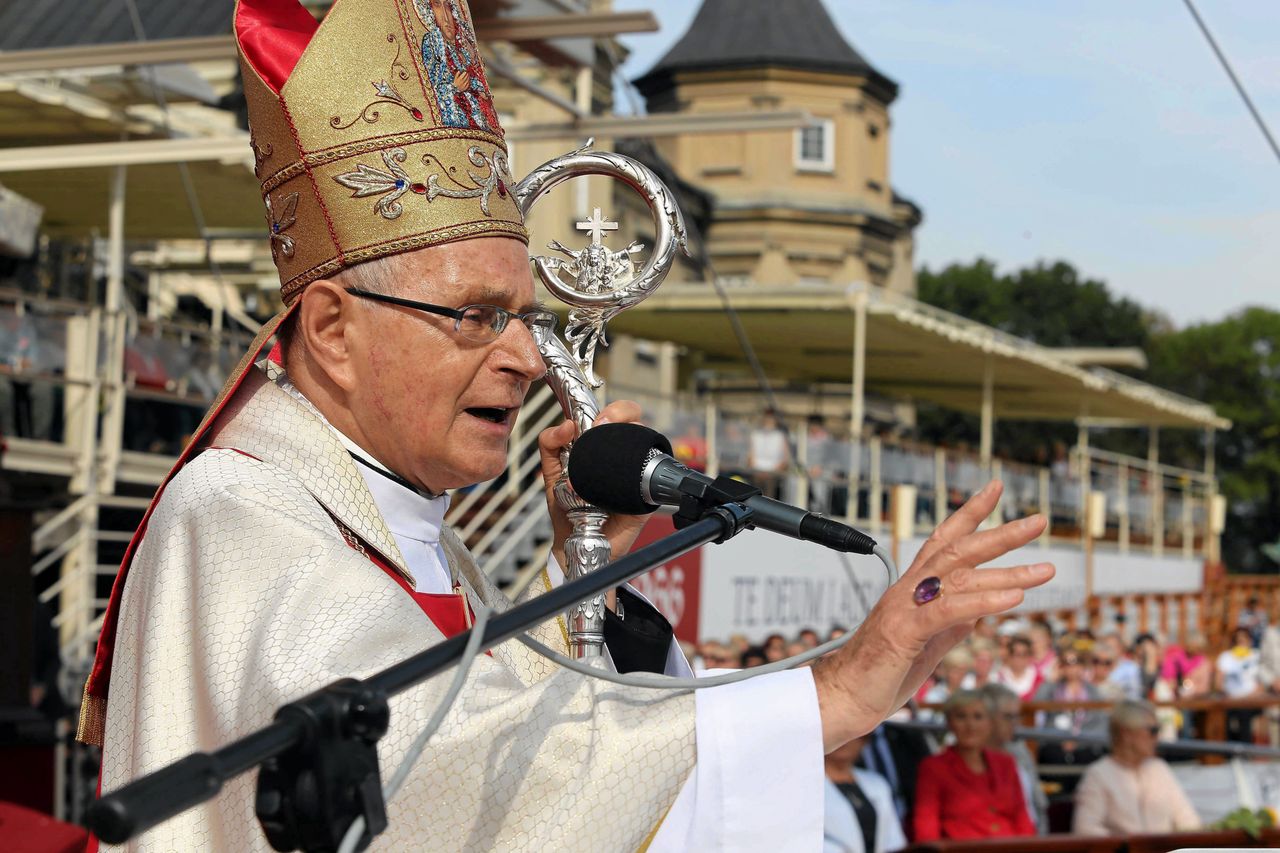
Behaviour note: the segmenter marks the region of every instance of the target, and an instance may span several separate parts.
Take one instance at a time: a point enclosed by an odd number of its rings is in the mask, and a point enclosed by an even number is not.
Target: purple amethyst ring
[[[913,600],[918,606],[926,604],[942,596],[942,584],[941,579],[935,576],[931,576],[921,581],[915,588],[913,595]]]

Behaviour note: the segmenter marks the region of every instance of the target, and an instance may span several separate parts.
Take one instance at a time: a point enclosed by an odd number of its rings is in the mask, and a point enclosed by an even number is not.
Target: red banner
[[[633,580],[632,585],[654,605],[672,624],[677,639],[698,643],[698,635],[702,558],[702,549],[700,548],[674,559]],[[649,544],[673,533],[675,529],[670,516],[659,514],[651,518],[642,531],[636,543],[636,548]]]

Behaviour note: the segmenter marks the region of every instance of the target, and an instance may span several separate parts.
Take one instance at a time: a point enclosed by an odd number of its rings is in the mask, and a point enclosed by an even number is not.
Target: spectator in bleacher
[[[775,633],[768,636],[763,645],[767,662],[773,662],[783,659],[786,655],[786,639],[780,634]]]
[[[1094,667],[1095,683],[1103,697],[1109,699],[1140,699],[1144,697],[1142,671],[1138,662],[1128,655],[1122,639],[1118,633],[1110,633],[1099,639],[1094,656]]]
[[[776,413],[770,408],[763,413],[760,425],[751,431],[748,462],[753,474],[753,480],[766,496],[776,498],[780,496],[782,480],[790,463],[790,450],[786,434],[780,427]]]
[[[742,656],[742,668],[751,668],[765,664],[767,661],[763,647],[759,646],[752,646],[745,650]]]
[[[964,686],[969,689],[977,689],[993,681],[995,677],[994,671],[998,663],[998,646],[990,640],[983,637],[972,637],[969,643],[973,663],[970,675],[965,681]]]
[[[1177,696],[1185,698],[1201,696],[1207,694],[1212,686],[1212,663],[1205,653],[1206,645],[1203,637],[1195,632],[1191,632],[1183,645],[1171,644],[1167,646],[1161,670],[1161,678],[1170,684]]]
[[[690,420],[681,434],[672,439],[673,454],[677,459],[690,468],[697,471],[706,471],[708,448],[702,424],[696,421]]]
[[[832,471],[841,468],[838,457],[843,451],[826,428],[821,415],[811,415],[807,421],[806,444],[806,463],[809,479],[809,510],[825,513],[831,512]]]
[[[913,823],[915,842],[943,839],[973,839],[1033,835],[1036,831],[1024,801],[1022,786],[1014,759],[1007,753],[990,748],[992,721],[985,703],[976,691],[960,690],[949,697],[944,708],[948,727],[955,740],[954,745],[924,760],[919,769]]]
[[[1244,627],[1237,627],[1232,633],[1232,639],[1228,648],[1217,657],[1214,688],[1230,699],[1238,699],[1256,696],[1262,692],[1259,676],[1260,654],[1253,646],[1250,630]],[[1260,713],[1259,709],[1238,708],[1227,710],[1227,740],[1247,743],[1252,742],[1252,722]]]
[[[817,633],[813,628],[807,628],[800,631],[798,635],[798,642],[802,644],[808,649],[815,648],[821,642]]]
[[[989,743],[992,748],[1005,751],[1015,759],[1028,812],[1039,834],[1048,832],[1048,801],[1039,781],[1039,771],[1035,760],[1024,742],[1015,738],[1015,730],[1021,719],[1021,699],[1009,688],[1001,684],[989,683],[978,690],[986,705],[992,720],[992,735]]]
[[[897,726],[882,724],[872,731],[863,750],[857,760],[857,766],[875,771],[887,780],[893,793],[895,810],[903,823],[907,824],[915,799],[919,768],[924,760],[932,754],[928,739],[921,731]]]
[[[1077,789],[1072,829],[1074,833],[1093,836],[1139,833],[1164,833],[1198,829],[1201,823],[1198,815],[1166,762],[1154,756],[1159,729],[1154,706],[1144,701],[1124,701],[1114,707],[1110,720],[1111,754],[1091,764]]]
[[[1056,679],[1057,652],[1055,648],[1053,632],[1048,623],[1042,620],[1037,620],[1031,624],[1028,636],[1032,646],[1032,664],[1035,668],[1042,682],[1048,682]]]
[[[1280,694],[1280,627],[1270,626],[1264,631],[1259,658],[1259,682],[1262,689],[1272,694]],[[1269,727],[1269,738],[1273,744],[1277,742],[1277,733],[1280,729],[1280,707],[1273,705],[1266,710]]]
[[[948,652],[939,662],[936,668],[932,684],[925,689],[921,696],[921,703],[939,705],[945,703],[950,696],[965,687],[966,680],[970,679],[973,666],[973,656],[964,645],[960,645]],[[935,711],[929,710],[922,713],[921,719],[936,719],[943,716]]]
[[[704,643],[701,649],[701,658],[706,669],[741,668],[741,659],[729,646],[716,642]]]
[[[997,622],[995,617],[989,617],[978,621],[975,625],[971,636],[974,640],[981,639],[988,641],[994,644],[997,642]]]
[[[828,641],[836,639],[843,636],[847,633],[847,629],[842,625],[836,625],[831,628],[828,637]]]
[[[997,670],[995,682],[1008,687],[1024,701],[1029,700],[1035,693],[1042,681],[1039,671],[1033,664],[1033,647],[1030,639],[1024,636],[1015,636],[1010,639],[1007,653],[1002,666]]]
[[[825,804],[824,853],[888,853],[904,848],[907,843],[894,803],[894,796],[889,782],[876,771],[853,767],[868,740],[865,736],[853,740],[825,756],[824,766],[827,779]]]
[[[1251,637],[1253,648],[1259,648],[1269,620],[1266,609],[1261,607],[1259,597],[1253,596],[1247,600],[1247,605],[1240,613],[1237,619],[1237,625],[1247,630]]]
[[[1140,698],[1147,699],[1151,698],[1159,678],[1162,666],[1163,654],[1160,642],[1155,636],[1149,633],[1139,634],[1135,640],[1134,647],[1134,656],[1140,670],[1142,685],[1142,694]]]
[[[1259,656],[1259,680],[1262,688],[1273,693],[1280,693],[1280,626],[1269,626],[1264,633]]]
[[[1064,708],[1043,713],[1042,724],[1055,729],[1070,737],[1065,740],[1043,744],[1039,751],[1040,761],[1045,764],[1058,765],[1084,765],[1093,761],[1103,752],[1098,746],[1072,739],[1079,736],[1101,735],[1106,731],[1107,719],[1102,711],[1080,708]],[[1073,647],[1068,647],[1058,659],[1058,677],[1056,681],[1042,684],[1035,694],[1035,702],[1071,703],[1095,702],[1101,700],[1097,689],[1085,679],[1086,671],[1091,661]],[[1076,780],[1070,775],[1061,779],[1065,787],[1070,788]]]

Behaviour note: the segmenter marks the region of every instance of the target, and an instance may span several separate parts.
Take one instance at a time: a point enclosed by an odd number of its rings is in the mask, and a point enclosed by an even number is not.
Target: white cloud
[[[919,235],[920,260],[934,266],[984,255],[1008,267],[1060,256],[1140,302],[1167,312],[1181,323],[1216,318],[1250,303],[1280,307],[1280,214],[1274,213],[1280,192],[1280,166],[1183,5],[1169,0],[1076,0],[1070,4],[971,0],[825,0],[842,31],[868,60],[903,86],[893,110],[893,184],[924,207],[926,219]],[[1271,0],[1201,0],[1196,4],[1272,127],[1280,135],[1280,4]],[[634,52],[626,70],[632,78],[647,70],[688,26],[699,4],[685,0],[616,0],[618,9],[652,9],[664,27],[662,34],[625,39]]]

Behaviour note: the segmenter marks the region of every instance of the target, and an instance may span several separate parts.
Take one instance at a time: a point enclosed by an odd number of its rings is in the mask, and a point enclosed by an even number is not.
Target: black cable
[[[1265,121],[1255,106],[1243,85],[1191,0],[1184,0],[1184,3],[1230,79],[1278,160],[1280,160],[1280,147],[1270,131]]]
[[[710,256],[708,245],[696,222],[689,220],[685,225],[690,234],[690,243],[696,243],[699,252],[693,259],[703,274],[709,279],[719,298],[736,340],[754,375],[757,385],[775,412],[781,411],[777,398],[752,343]],[[636,115],[640,114],[638,97],[630,81],[619,73],[620,60],[610,41],[605,40],[606,50],[613,62],[613,71],[623,83],[623,91]],[[796,442],[783,419],[777,417],[776,422],[783,434],[788,448],[793,473],[805,474],[800,467]],[[853,587],[865,614],[869,613],[872,606],[860,584],[853,582]],[[854,577],[852,562],[847,554],[839,552],[838,556],[848,577],[853,581]],[[853,504],[852,514],[856,517],[858,494],[857,484],[850,483],[848,500]]]

